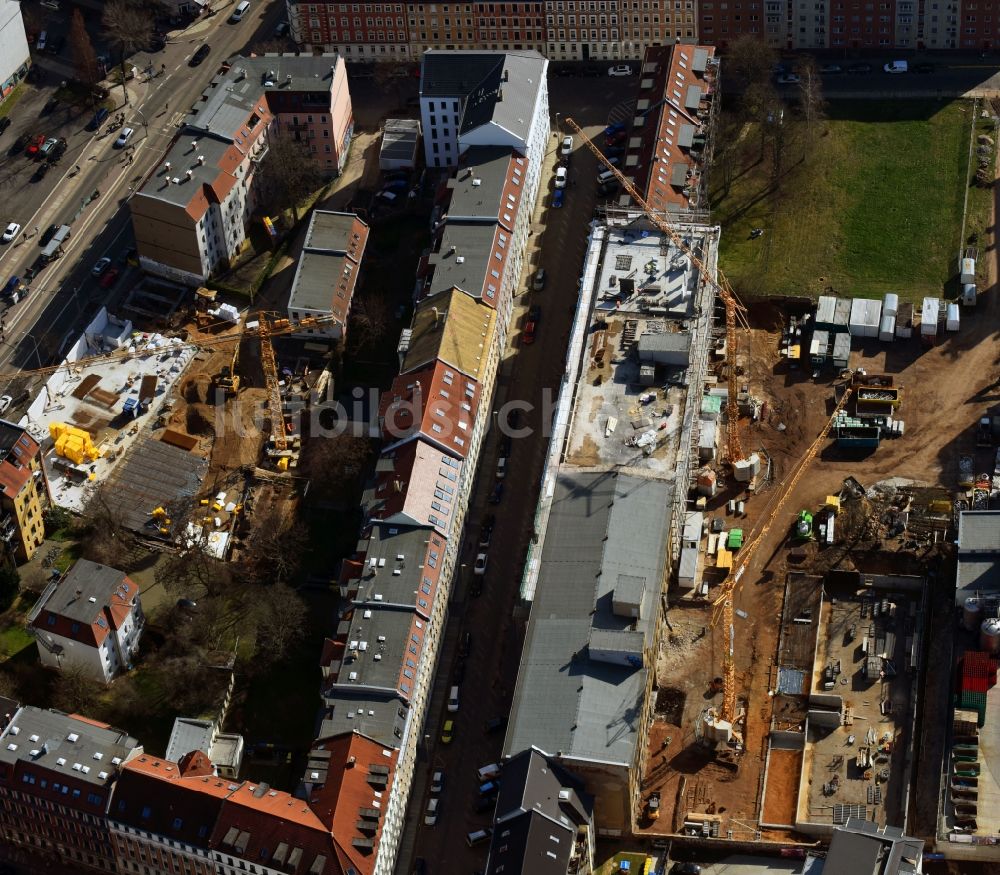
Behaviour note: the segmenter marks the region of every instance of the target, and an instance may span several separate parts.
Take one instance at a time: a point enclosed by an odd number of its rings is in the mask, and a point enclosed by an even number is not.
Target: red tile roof
[[[0,491],[9,498],[14,498],[33,475],[28,463],[39,454],[39,444],[18,426],[3,422],[4,440],[3,447],[6,451],[0,464]]]
[[[306,778],[310,806],[319,818],[332,832],[338,859],[342,870],[352,867],[361,875],[371,875],[384,823],[385,808],[393,786],[398,751],[387,748],[358,733],[345,734],[321,741],[316,748],[330,752],[330,765],[322,783],[310,784],[308,772]],[[372,840],[374,847],[370,849],[355,846],[354,841]],[[372,823],[375,829],[359,829],[360,823]],[[381,815],[377,820],[372,815],[377,812]]]

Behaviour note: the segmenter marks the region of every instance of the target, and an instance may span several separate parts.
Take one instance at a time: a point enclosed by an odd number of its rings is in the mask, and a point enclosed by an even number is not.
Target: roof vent
[[[456,259],[456,263],[458,264],[462,264],[466,261],[464,256],[457,256]]]
[[[477,177],[472,180],[472,184],[474,187],[478,187],[482,185],[482,179],[478,177]]]
[[[173,177],[172,179],[172,183],[176,185],[179,184],[181,180],[177,177]]]
[[[197,161],[199,165],[204,165],[205,161],[205,157],[204,155],[200,155],[197,157]]]
[[[291,86],[292,81],[292,77],[293,78],[291,74],[287,74],[285,78],[286,84],[290,86]]]
[[[164,165],[165,170],[169,172],[172,166],[171,162],[167,161]]]
[[[356,761],[356,757],[352,755],[348,758],[347,762],[347,766],[349,767],[353,767],[355,765]]]
[[[190,146],[191,144],[191,151],[195,151],[196,150],[198,145],[198,141],[196,140],[192,140]]]
[[[193,170],[189,169],[186,171],[186,175],[187,179],[191,179],[193,176]]]

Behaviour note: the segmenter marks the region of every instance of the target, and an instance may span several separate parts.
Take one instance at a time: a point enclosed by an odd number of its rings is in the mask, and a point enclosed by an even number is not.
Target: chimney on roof
[[[197,163],[200,165],[204,165],[205,161],[205,156],[200,154],[197,158]]]
[[[191,179],[193,176],[193,170],[189,168],[186,172],[186,175],[187,179]]]
[[[348,759],[346,765],[349,768],[353,767],[356,762],[356,757],[352,755]]]
[[[292,75],[290,74],[286,74],[285,80],[287,85],[291,87],[292,79]]]
[[[193,152],[197,149],[198,141],[196,140],[192,140],[190,146],[191,144],[191,150],[189,150]]]
[[[166,171],[170,171],[171,167],[172,167],[171,162],[167,161],[164,166],[164,167]]]

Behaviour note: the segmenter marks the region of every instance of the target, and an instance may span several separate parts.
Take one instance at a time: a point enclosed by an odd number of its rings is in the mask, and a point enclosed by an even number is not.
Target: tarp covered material
[[[68,459],[78,465],[97,459],[101,454],[93,444],[90,434],[83,430],[64,423],[54,422],[49,425],[50,435],[54,442],[55,451],[60,457]]]

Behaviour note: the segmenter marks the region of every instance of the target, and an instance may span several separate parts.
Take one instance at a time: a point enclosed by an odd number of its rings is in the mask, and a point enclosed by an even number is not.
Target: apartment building
[[[420,81],[420,105],[426,162],[429,167],[457,167],[466,150],[474,146],[504,146],[519,152],[539,174],[550,130],[546,59],[536,51],[503,52],[456,51],[431,51],[424,53]]]
[[[546,55],[551,61],[572,60],[632,60],[641,59],[646,48],[670,43],[679,38],[692,38],[696,35],[697,13],[694,0],[670,0],[660,3],[649,0],[610,0],[606,2],[586,0],[557,0],[546,4]]]
[[[296,0],[286,0],[291,39],[308,51],[336,52],[349,62],[366,61],[402,61],[411,58],[408,24],[409,3],[394,3],[300,2]]]
[[[112,727],[76,715],[26,706],[18,708],[0,735],[0,833],[5,844],[25,850],[44,864],[57,864],[74,870],[113,873],[119,871],[106,815],[114,782],[124,764],[143,752],[137,740]]]
[[[335,341],[342,341],[345,334],[354,292],[358,285],[370,227],[355,214],[314,209],[292,283],[287,309],[289,319],[298,320],[308,317],[328,317],[334,320],[322,326],[297,332],[297,337],[321,337]]]
[[[41,663],[51,668],[64,669],[73,666],[84,670],[90,677],[105,684],[131,668],[145,624],[138,587],[124,572],[80,558],[63,577],[49,585],[29,615],[29,628],[35,636]]]
[[[634,118],[627,139],[623,170],[653,210],[679,213],[708,211],[707,188],[707,170],[711,163],[712,139],[720,101],[718,92],[719,70],[714,47],[679,43],[669,46],[649,48],[644,55]]]
[[[40,445],[20,426],[0,419],[0,538],[18,563],[30,560],[45,538],[43,511],[48,502],[47,484],[41,462]]]
[[[30,54],[20,4],[14,0],[1,0],[0,5],[0,100],[4,99],[11,91],[27,74],[30,63]]]
[[[228,266],[233,258],[246,249],[248,229],[259,206],[259,165],[266,155],[270,133],[278,130],[301,142],[330,174],[340,173],[347,154],[354,123],[345,65],[340,56],[266,55],[252,58],[236,57],[213,79],[160,164],[129,202],[141,266],[148,272],[194,286]]]

